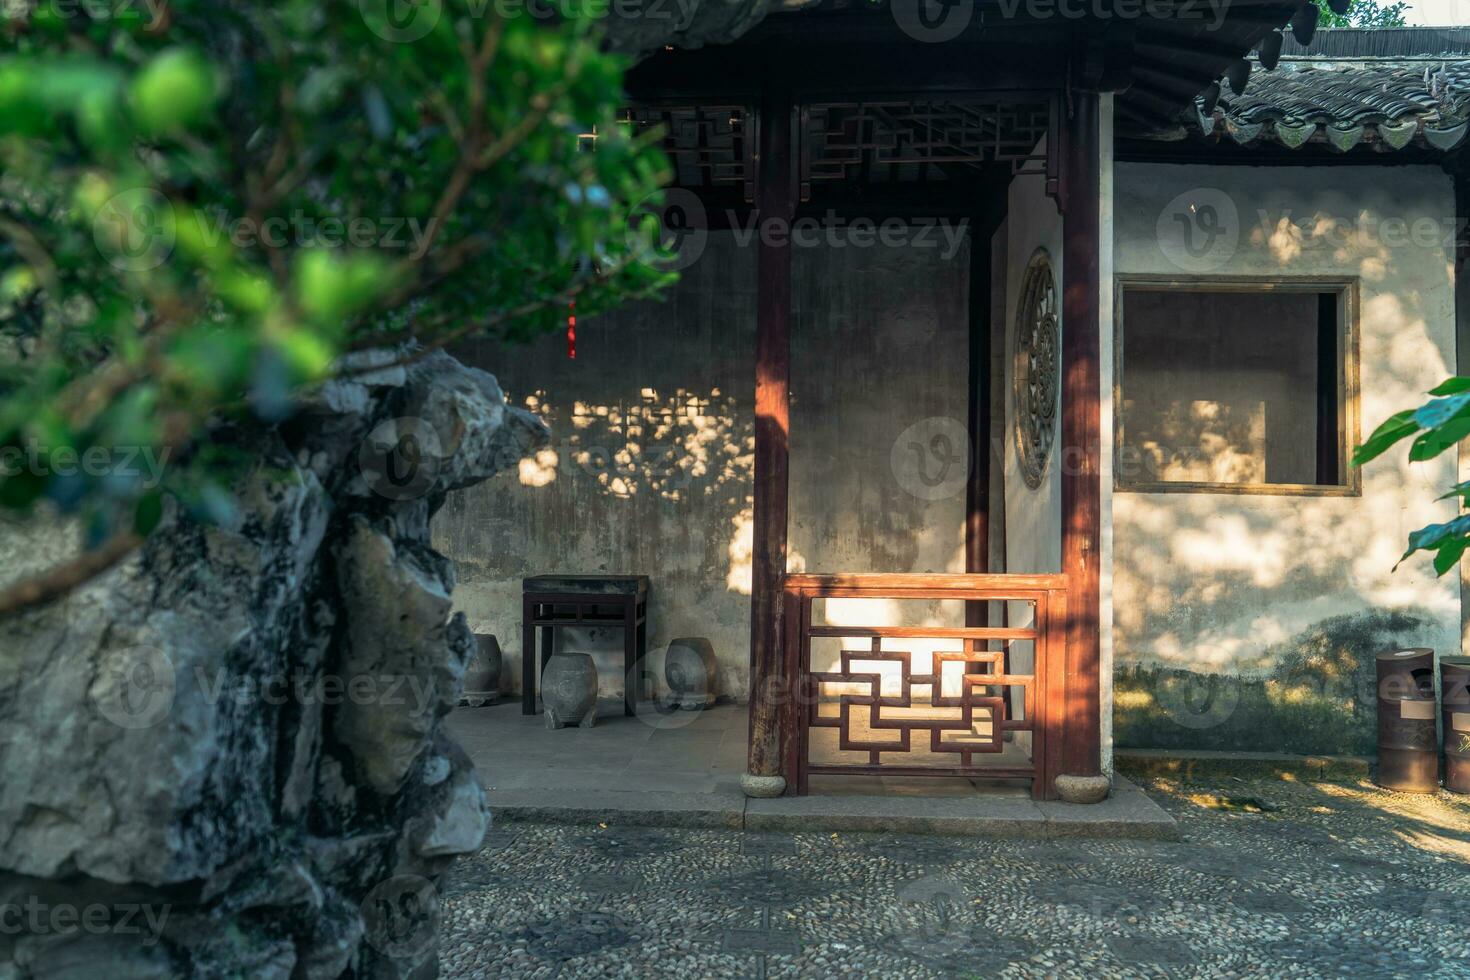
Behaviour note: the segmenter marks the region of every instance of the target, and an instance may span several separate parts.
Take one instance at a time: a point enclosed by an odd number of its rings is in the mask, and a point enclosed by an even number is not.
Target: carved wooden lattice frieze
[[[941,179],[960,170],[1007,162],[1013,173],[1050,174],[1047,153],[1037,144],[1052,131],[1053,106],[1048,97],[1028,99],[983,98],[939,101],[882,101],[815,103],[802,108],[801,178],[804,190],[811,182],[859,180],[875,182]]]
[[[1038,249],[1029,263],[1021,288],[1021,300],[1017,309],[1014,368],[1016,437],[1021,474],[1027,485],[1034,489],[1040,486],[1055,437],[1059,399],[1060,363],[1060,328],[1055,283],[1049,255],[1045,249]]]
[[[910,183],[953,180],[995,164],[1008,165],[1012,173],[1045,175],[1049,194],[1054,192],[1058,176],[1057,155],[1047,149],[1058,145],[1058,108],[1050,95],[1019,94],[942,100],[881,99],[857,102],[817,102],[801,106],[796,117],[801,198],[809,201],[813,182]],[[622,109],[621,119],[639,134],[663,127],[662,147],[675,171],[674,185],[692,190],[726,187],[737,189],[746,201],[754,201],[757,113],[745,105],[642,104]]]
[[[622,110],[623,121],[632,126],[636,133],[644,133],[662,125],[664,133],[661,145],[675,171],[674,185],[691,189],[729,187],[737,188],[746,200],[752,200],[754,193],[754,155],[755,133],[750,111],[742,105],[640,105]]]

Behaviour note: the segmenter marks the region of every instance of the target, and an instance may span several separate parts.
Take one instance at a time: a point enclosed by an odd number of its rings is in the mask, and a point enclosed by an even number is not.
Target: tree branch
[[[83,553],[44,572],[0,590],[0,619],[50,602],[89,582],[115,566],[140,546],[143,539],[132,530],[116,534],[97,548]]]
[[[332,375],[332,379],[342,379],[412,364],[462,338],[532,314],[553,306],[565,306],[591,286],[605,282],[624,269],[627,263],[612,264],[554,296],[539,298],[481,319],[474,319],[427,342],[421,347],[387,364],[375,364]],[[408,334],[402,331],[392,335],[364,338],[352,346],[351,351],[378,347],[407,338]]]

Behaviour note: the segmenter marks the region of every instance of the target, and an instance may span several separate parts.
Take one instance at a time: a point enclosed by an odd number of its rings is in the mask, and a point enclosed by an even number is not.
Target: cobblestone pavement
[[[1183,787],[1156,781],[1146,787],[1180,822],[1185,841],[1021,841],[870,834],[766,834],[725,831],[506,824],[496,829],[481,854],[457,866],[442,885],[442,972],[448,977],[1344,977],[1470,977],[1470,803],[1445,795],[1427,798],[1389,794],[1367,785],[1230,779]]]

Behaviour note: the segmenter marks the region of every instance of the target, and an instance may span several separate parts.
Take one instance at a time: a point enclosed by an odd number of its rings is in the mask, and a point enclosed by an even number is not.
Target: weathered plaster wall
[[[1101,767],[1104,773],[1112,773],[1114,740],[1113,719],[1115,637],[1113,599],[1115,543],[1114,539],[1113,490],[1115,451],[1115,433],[1112,417],[1104,410],[1099,419],[1100,449],[1100,483],[1099,678]],[[1116,176],[1113,139],[1114,123],[1114,95],[1106,94],[1101,97],[1099,144],[1100,169],[1099,222],[1099,322],[1100,351],[1099,380],[1101,404],[1106,406],[1114,387],[1115,367],[1114,276],[1115,264],[1114,238]]]
[[[1008,207],[1005,339],[1006,377],[1006,449],[1005,453],[1007,570],[1013,573],[1043,573],[1060,571],[1060,550],[1061,506],[1056,451],[1050,457],[1039,488],[1028,488],[1021,474],[1015,435],[1015,400],[1012,390],[1015,378],[1015,325],[1024,274],[1037,248],[1045,248],[1050,256],[1060,308],[1062,281],[1062,222],[1054,201],[1045,195],[1044,180],[1041,176],[1019,176],[1011,184]]]
[[[1453,457],[1410,466],[1402,449],[1365,467],[1361,497],[1115,493],[1116,734],[1120,745],[1306,752],[1364,752],[1373,747],[1372,655],[1394,645],[1421,644],[1457,653],[1461,606],[1457,580],[1436,580],[1426,561],[1412,560],[1391,572],[1410,530],[1454,515],[1454,504],[1434,500],[1455,478]],[[1365,433],[1394,411],[1418,404],[1426,390],[1451,373],[1454,360],[1452,193],[1449,178],[1434,168],[1237,168],[1120,164],[1117,168],[1115,264],[1119,274],[1298,276],[1355,276],[1360,283],[1361,419]],[[1180,229],[1207,205],[1220,220],[1211,239],[1197,225],[1191,252]]]
[[[492,366],[513,403],[533,408],[552,426],[553,446],[521,469],[520,478],[454,495],[434,522],[435,544],[457,562],[460,578],[455,600],[476,630],[496,633],[506,656],[505,685],[519,689],[520,578],[531,573],[640,573],[652,576],[648,673],[662,690],[663,652],[676,636],[707,636],[717,652],[722,693],[744,698],[748,672],[756,257],[753,245],[739,245],[730,233],[715,233],[664,302],[638,304],[578,327],[577,358],[567,359],[565,337],[557,334],[514,349],[481,342],[458,351],[469,364]],[[865,244],[795,248],[792,359],[791,569],[814,571],[963,571],[964,469],[968,462],[935,455],[927,436],[949,418],[962,431],[966,408],[968,251],[964,243],[936,235],[901,245]],[[562,631],[559,647],[594,651],[607,696],[621,692],[621,634]],[[918,422],[920,448],[906,453],[900,436]],[[879,610],[900,622],[913,611]]]
[[[494,632],[502,643],[506,689],[520,690],[521,578],[535,574],[645,574],[651,576],[648,673],[662,680],[663,653],[672,638],[708,636],[718,656],[721,690],[743,697],[749,656],[750,516],[753,441],[755,250],[736,246],[729,234],[711,234],[701,256],[682,271],[682,282],[661,302],[641,302],[599,319],[578,322],[576,359],[568,359],[566,338],[560,332],[517,347],[477,342],[457,352],[468,364],[496,365],[508,398],[537,412],[552,428],[552,444],[521,470],[519,478],[453,495],[433,524],[435,544],[455,561],[461,581],[455,599],[476,631]],[[558,629],[558,648],[594,652],[605,696],[622,692],[622,631],[582,631]]]
[[[968,242],[952,247],[936,237],[933,247],[796,250],[792,347],[791,505],[789,570],[819,572],[964,572],[965,481],[969,459],[964,422],[968,408]],[[957,436],[934,444],[932,435]]]
[[[1022,477],[1016,438],[1016,399],[1014,393],[1016,354],[1016,322],[1025,272],[1037,248],[1045,248],[1051,261],[1059,313],[1062,284],[1062,223],[1054,201],[1045,194],[1044,178],[1038,176],[1019,176],[1011,183],[1006,224],[1004,350],[1005,439],[1004,443],[1006,571],[1012,573],[1047,573],[1061,571],[1061,508],[1059,470],[1059,442],[1054,444],[1039,486],[1030,488]],[[1017,671],[1028,672],[1033,669],[1033,649],[1029,640],[1011,644],[1012,664]],[[1029,626],[1034,618],[1029,604],[1011,602],[1008,614],[1010,626]]]
[[[952,224],[944,235],[927,233],[907,248],[805,249],[796,251],[792,365],[790,570],[818,572],[964,572],[965,481],[970,463],[967,428],[969,247]],[[964,625],[962,603],[833,599],[818,605],[817,618],[842,625]],[[886,640],[884,649],[914,651],[916,672],[928,671],[927,656],[952,643],[932,640]],[[843,641],[817,639],[812,648],[813,670],[836,669]],[[878,667],[896,693],[898,670]]]

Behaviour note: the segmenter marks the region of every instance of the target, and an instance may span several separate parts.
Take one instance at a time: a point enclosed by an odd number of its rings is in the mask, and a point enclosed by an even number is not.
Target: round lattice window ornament
[[[1027,486],[1034,489],[1040,486],[1055,438],[1059,397],[1060,355],[1060,330],[1056,288],[1049,253],[1043,248],[1038,248],[1031,258],[1022,282],[1015,329],[1014,406],[1016,438],[1021,474]]]

